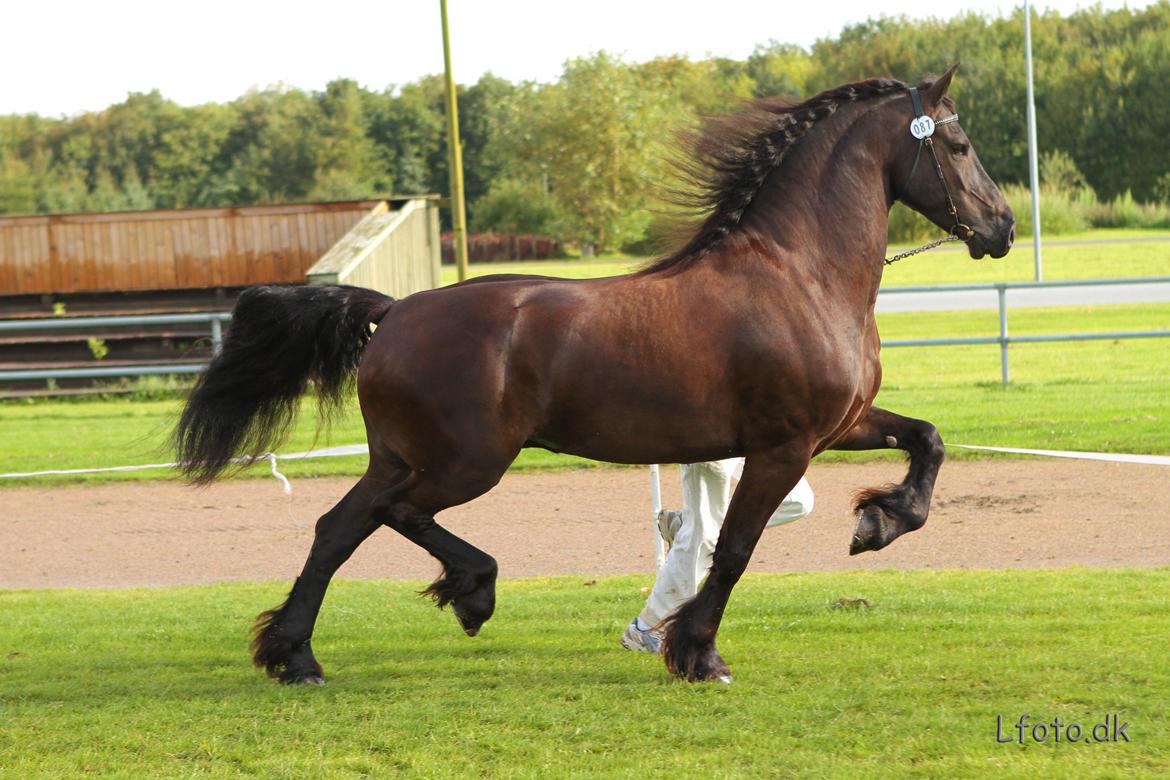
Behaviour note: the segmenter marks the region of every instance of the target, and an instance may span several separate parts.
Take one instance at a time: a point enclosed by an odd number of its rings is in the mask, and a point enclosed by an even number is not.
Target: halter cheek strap
[[[940,162],[932,140],[934,129],[938,126],[958,121],[958,115],[954,114],[935,120],[927,116],[923,109],[921,99],[916,87],[908,88],[913,107],[916,124],[912,126],[912,132],[919,140],[916,156],[910,172],[911,179],[917,168],[923,147],[928,148],[936,174],[942,188],[948,213],[954,222],[951,234],[961,240],[968,240],[975,234],[971,228],[960,221]]]

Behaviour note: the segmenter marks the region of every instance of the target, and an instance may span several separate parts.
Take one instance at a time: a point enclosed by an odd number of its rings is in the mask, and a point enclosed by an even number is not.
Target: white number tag
[[[934,120],[930,117],[925,115],[915,118],[910,125],[910,131],[913,137],[919,140],[923,140],[930,137],[934,134],[935,126]]]

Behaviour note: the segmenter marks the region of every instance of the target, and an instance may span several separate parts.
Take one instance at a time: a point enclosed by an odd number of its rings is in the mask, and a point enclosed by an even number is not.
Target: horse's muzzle
[[[967,241],[970,256],[974,259],[982,259],[986,254],[995,259],[999,259],[1007,255],[1015,241],[1015,220],[1009,213],[1009,216],[993,234],[989,236],[976,229],[973,236]]]

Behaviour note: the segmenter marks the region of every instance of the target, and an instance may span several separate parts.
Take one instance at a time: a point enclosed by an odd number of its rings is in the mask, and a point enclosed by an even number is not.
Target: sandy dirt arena
[[[854,522],[848,500],[855,489],[901,479],[905,466],[894,461],[861,465],[813,465],[808,475],[817,497],[813,514],[799,522],[765,531],[749,570],[774,572],[866,568],[967,568],[1085,566],[1156,566],[1170,563],[1170,471],[1156,466],[1045,460],[950,462],[941,471],[929,523],[882,551],[852,558],[846,553]],[[242,480],[196,489],[173,483],[129,483],[47,489],[0,489],[0,588],[149,586],[234,580],[292,579],[299,571],[309,548],[316,519],[344,494],[354,479],[294,479],[291,500],[270,480]],[[503,578],[566,573],[588,577],[619,573],[652,573],[653,562],[648,469],[630,468],[509,475],[488,495],[439,515],[440,523],[497,557]],[[337,575],[348,578],[431,578],[438,572],[434,559],[387,528],[369,539]],[[678,506],[680,491],[677,467],[662,469],[665,505]]]

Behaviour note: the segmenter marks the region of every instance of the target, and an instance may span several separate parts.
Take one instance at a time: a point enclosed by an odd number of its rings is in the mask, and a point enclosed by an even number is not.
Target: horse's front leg
[[[919,529],[927,521],[935,480],[945,455],[945,446],[934,425],[928,422],[902,416],[873,406],[864,419],[831,448],[838,450],[900,449],[909,454],[909,470],[903,482],[897,485],[863,490],[856,495],[854,505],[858,517],[849,552],[852,556],[865,551],[882,549],[903,533]]]
[[[667,668],[674,674],[691,681],[708,680],[731,681],[729,668],[716,649],[715,639],[730,593],[745,569],[756,544],[769,518],[805,472],[808,464],[808,453],[799,456],[790,451],[747,456],[741,480],[734,493],[715,548],[710,572],[698,594],[663,621],[664,631],[662,650]]]

